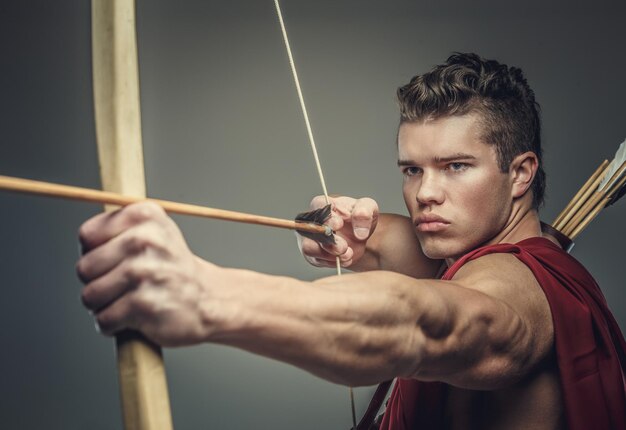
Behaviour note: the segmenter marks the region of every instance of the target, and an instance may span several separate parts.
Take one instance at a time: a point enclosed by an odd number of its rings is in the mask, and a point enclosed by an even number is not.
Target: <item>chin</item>
[[[444,241],[437,241],[430,239],[424,240],[420,239],[422,250],[425,256],[431,259],[442,259],[451,258],[457,253],[450,244],[442,243]]]
[[[452,238],[422,237],[418,236],[418,239],[422,248],[422,251],[426,257],[437,260],[444,259],[457,259],[477,247],[471,243]]]

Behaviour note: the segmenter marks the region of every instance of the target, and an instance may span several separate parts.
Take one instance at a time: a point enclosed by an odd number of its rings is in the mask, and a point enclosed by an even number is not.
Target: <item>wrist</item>
[[[236,282],[230,281],[230,269],[223,268],[195,256],[195,277],[199,285],[199,293],[196,306],[201,327],[201,337],[203,342],[219,342],[228,332],[232,331],[233,320],[236,320],[231,316],[237,312],[233,309],[237,304],[237,300],[233,300],[232,296],[236,294],[234,291],[238,286]]]

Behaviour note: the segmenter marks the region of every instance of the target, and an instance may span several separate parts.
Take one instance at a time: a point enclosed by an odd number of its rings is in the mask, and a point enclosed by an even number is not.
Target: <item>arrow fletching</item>
[[[307,231],[303,231],[296,228],[296,231],[303,236],[314,240],[323,244],[335,244],[335,241],[332,229],[324,224],[331,217],[331,205],[327,205],[323,207],[312,211],[300,213],[295,217],[296,224],[297,223],[321,225],[325,226],[327,230],[325,234],[317,233],[312,233]]]
[[[622,169],[626,161],[626,140],[621,143],[616,153],[614,158],[607,169],[608,170],[598,187],[598,190],[607,190],[611,188],[615,183],[619,181],[624,174]]]
[[[600,185],[599,189],[603,189],[600,187],[608,187],[606,188],[614,187],[615,189],[610,191],[610,199],[606,206],[610,206],[617,202],[622,197],[626,194],[626,184],[621,182],[626,174],[625,170],[626,162],[626,139],[619,147],[614,159],[611,164],[610,169],[602,183]]]
[[[610,206],[614,204],[622,197],[626,194],[626,183],[619,188],[619,189],[612,197],[609,201],[606,206]]]

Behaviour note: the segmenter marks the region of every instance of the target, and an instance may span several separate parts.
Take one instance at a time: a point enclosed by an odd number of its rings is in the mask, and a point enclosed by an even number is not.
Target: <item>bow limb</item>
[[[92,39],[94,104],[97,141],[102,185],[105,190],[138,197],[146,197],[140,119],[138,73],[135,22],[135,0],[92,0]],[[139,333],[127,331],[116,336],[117,360],[124,425],[126,430],[171,430],[172,423],[165,372],[160,348],[149,341]],[[116,207],[107,206],[106,211]]]

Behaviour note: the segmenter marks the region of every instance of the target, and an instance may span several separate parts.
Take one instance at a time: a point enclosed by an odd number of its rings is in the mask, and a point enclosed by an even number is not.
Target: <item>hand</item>
[[[138,330],[155,342],[164,346],[178,346],[202,342],[206,334],[205,320],[199,301],[206,292],[200,282],[200,271],[211,265],[199,259],[189,249],[178,227],[157,204],[150,202],[140,202],[113,212],[102,213],[85,222],[80,228],[79,236],[83,249],[83,254],[76,266],[78,276],[85,285],[81,297],[85,306],[94,313],[98,327],[103,334],[110,335],[124,329]]]
[[[313,240],[298,235],[298,242],[299,248],[305,259],[311,264],[317,267],[336,267],[336,256],[340,257],[342,267],[349,267],[359,261],[365,253],[367,241],[375,230],[378,221],[379,211],[377,203],[370,198],[355,199],[350,197],[335,197],[330,199],[332,206],[331,217],[327,223],[336,233],[336,245],[323,245]],[[317,196],[310,202],[310,209],[314,210],[326,205],[325,196]]]

